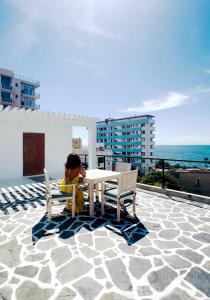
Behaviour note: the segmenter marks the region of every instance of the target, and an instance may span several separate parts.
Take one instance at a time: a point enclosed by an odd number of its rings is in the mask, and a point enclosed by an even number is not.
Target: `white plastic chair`
[[[58,188],[62,186],[63,185],[59,185],[57,189],[53,186],[51,189],[50,181],[48,175],[48,173],[46,169],[44,169],[45,180],[46,190],[46,212],[48,216],[48,220],[51,220],[52,216],[52,206],[53,202],[66,203],[67,200],[71,200],[72,202],[72,217],[75,217],[75,200],[76,188],[76,184],[73,184],[65,185],[65,187],[70,186],[72,187],[72,193],[62,193]]]
[[[101,200],[101,210],[102,216],[104,213],[104,206],[106,199],[110,199],[115,201],[117,205],[117,221],[120,222],[120,212],[121,206],[124,206],[124,200],[127,198],[131,198],[132,196],[133,206],[133,214],[136,215],[135,205],[136,193],[136,186],[138,171],[138,169],[135,169],[135,170],[127,172],[121,173],[118,181],[118,185],[108,189],[105,189],[106,183],[102,183]]]
[[[117,160],[115,170],[117,172],[124,172],[131,171],[131,163],[123,162],[118,162]]]

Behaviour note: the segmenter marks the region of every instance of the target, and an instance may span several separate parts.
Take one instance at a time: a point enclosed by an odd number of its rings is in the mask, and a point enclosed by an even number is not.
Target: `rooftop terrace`
[[[116,212],[110,207],[106,206],[106,213],[102,219],[99,204],[95,203],[95,213],[93,217],[88,217],[88,203],[83,215],[78,216],[74,219],[62,214],[49,223],[45,215],[45,202],[43,198],[43,191],[41,185],[37,189],[40,197],[33,197],[32,189],[24,189],[22,196],[19,191],[15,196],[24,197],[25,201],[13,200],[15,194],[10,192],[1,199],[0,212],[0,299],[15,299],[19,300],[32,299],[95,299],[105,300],[118,299],[168,299],[206,299],[210,297],[210,207],[202,208],[182,202],[175,201],[167,196],[151,192],[139,190],[137,197],[137,219],[125,213],[120,224],[115,222]],[[131,207],[128,205],[126,210],[130,211]]]

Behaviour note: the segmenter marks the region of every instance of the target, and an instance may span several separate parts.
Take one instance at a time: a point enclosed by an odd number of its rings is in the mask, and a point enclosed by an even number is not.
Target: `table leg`
[[[89,193],[90,197],[89,202],[89,215],[92,216],[94,211],[94,184],[90,183],[89,186]]]

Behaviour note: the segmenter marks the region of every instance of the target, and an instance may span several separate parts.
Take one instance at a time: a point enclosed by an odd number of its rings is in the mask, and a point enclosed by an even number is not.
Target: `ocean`
[[[155,146],[154,157],[157,158],[173,159],[190,160],[199,160],[203,161],[205,157],[209,159],[207,160],[210,160],[210,145],[157,145]],[[191,167],[194,166],[201,167],[205,167],[205,165],[203,162],[202,164],[198,163],[177,162],[172,162],[171,160],[170,164],[174,164],[178,163],[182,165]],[[210,168],[210,164],[208,164],[208,168]]]

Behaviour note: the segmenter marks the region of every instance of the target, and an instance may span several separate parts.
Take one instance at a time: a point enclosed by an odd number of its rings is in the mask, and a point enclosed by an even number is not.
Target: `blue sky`
[[[76,114],[94,116],[101,118],[151,114],[155,116],[156,124],[156,144],[210,144],[210,23],[209,19],[210,11],[210,0],[204,0],[74,0],[61,0],[57,1],[47,0],[0,0],[0,66],[13,70],[18,74],[24,75],[41,81],[40,93],[42,98],[38,102],[43,110],[69,112]]]

